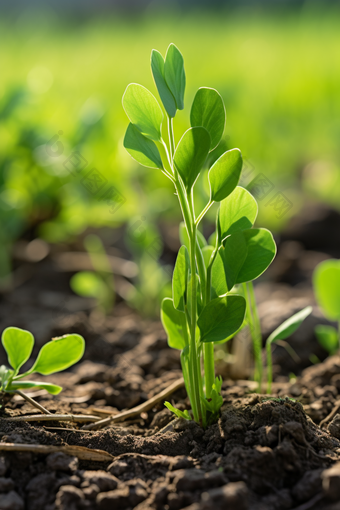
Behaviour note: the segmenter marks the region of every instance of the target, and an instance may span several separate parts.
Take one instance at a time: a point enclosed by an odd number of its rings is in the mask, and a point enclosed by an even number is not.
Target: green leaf
[[[172,284],[173,300],[173,304],[176,309],[184,312],[185,308],[185,298],[190,267],[190,260],[188,251],[185,245],[182,245],[178,253],[174,270]]]
[[[315,294],[317,302],[326,317],[332,320],[340,321],[340,260],[332,259],[320,263],[316,268],[313,275],[313,281]]]
[[[106,289],[105,284],[101,278],[95,273],[90,271],[81,271],[72,276],[70,281],[70,285],[73,291],[77,294],[81,296],[88,297],[96,297],[101,296]]]
[[[247,256],[239,272],[235,283],[242,283],[254,280],[260,276],[268,267],[274,258],[276,253],[276,244],[270,231],[266,229],[250,229],[242,231],[247,247]],[[230,237],[235,236],[233,233]],[[227,238],[226,243],[230,239]]]
[[[205,87],[201,87],[196,94],[192,106],[190,116],[190,122],[192,127],[201,126],[207,130],[211,139],[210,151],[214,149],[220,142],[225,126],[226,114],[223,100],[219,93],[214,89]]]
[[[185,327],[186,329],[185,314],[180,311],[175,309],[173,304],[173,300],[169,298],[164,298],[161,305],[161,320],[168,337],[168,343],[170,347],[182,350],[186,344],[185,337],[186,339],[186,334]]]
[[[14,391],[22,389],[26,389],[35,388],[45,389],[49,393],[55,395],[59,394],[61,392],[62,388],[61,386],[49,383],[46,383],[38,381],[17,381],[13,380],[7,389],[9,391]]]
[[[214,299],[217,297],[225,295],[228,291],[228,289],[224,266],[223,255],[220,248],[217,253],[211,269],[211,298]]]
[[[152,50],[151,57],[151,67],[154,80],[160,97],[165,109],[170,117],[175,117],[177,109],[175,100],[165,80],[164,69],[164,60],[161,54],[156,50]]]
[[[218,202],[222,201],[232,193],[237,185],[238,184],[242,168],[242,157],[239,149],[233,149],[224,153],[214,164],[209,171],[208,175],[210,184],[211,194],[211,200]]]
[[[312,307],[308,306],[291,317],[285,321],[268,337],[267,342],[269,345],[277,340],[284,340],[292,334],[298,329],[301,324],[312,311]]]
[[[246,308],[246,301],[242,296],[234,295],[228,295],[228,296],[216,298],[208,303],[204,308],[198,320],[198,324],[201,334],[201,342],[216,342],[221,341],[232,335],[239,329],[243,322]]]
[[[191,417],[188,411],[187,410],[183,411],[182,411],[178,409],[173,406],[169,402],[165,401],[164,404],[165,406],[179,418],[182,418],[187,420],[191,420]]]
[[[209,263],[213,252],[215,247],[208,245],[202,248],[203,259],[204,258],[205,267],[208,268]]]
[[[158,149],[155,143],[151,140],[143,135],[134,124],[130,123],[126,131],[123,144],[128,153],[132,156],[133,159],[142,165],[147,167],[163,169],[162,160]]]
[[[338,334],[337,330],[333,327],[328,325],[324,325],[320,324],[315,327],[315,333],[318,341],[321,346],[331,355],[337,351],[339,347],[339,341]]]
[[[182,54],[174,44],[170,44],[167,50],[164,67],[164,74],[166,83],[175,99],[176,105],[178,110],[182,110],[184,107],[184,96],[186,81],[185,73],[184,68],[184,62]]]
[[[38,355],[37,359],[32,368],[31,372],[39,373],[44,375],[48,375],[57,372],[61,371],[71,366],[80,360],[84,354],[85,346],[85,342],[83,337],[77,334],[71,334],[53,339],[42,347]]]
[[[6,351],[10,365],[12,366],[15,371],[18,371],[23,364],[28,360],[32,352],[34,344],[34,338],[32,334],[28,331],[15,327],[8,327],[3,331],[2,336],[2,344]]]
[[[185,186],[188,191],[192,188],[206,160],[209,151],[210,143],[210,136],[204,127],[194,127],[187,130],[182,137],[175,151],[174,160],[175,165],[183,181]]]
[[[133,83],[127,87],[123,96],[123,107],[130,121],[138,128],[141,133],[152,140],[157,141],[161,141],[161,127],[163,119],[163,113],[156,99],[151,92],[141,85]]]
[[[239,186],[228,196],[228,197],[221,202],[219,213],[219,228],[222,241],[226,236],[238,231],[245,230],[251,228],[254,223],[257,216],[258,208],[255,198],[245,189]]]
[[[237,282],[239,273],[245,262],[247,257],[248,251],[247,243],[244,234],[241,232],[237,232],[226,238],[224,246],[220,247],[212,268],[212,284],[218,293],[217,295],[222,295],[231,290]],[[217,282],[219,278],[221,282]]]

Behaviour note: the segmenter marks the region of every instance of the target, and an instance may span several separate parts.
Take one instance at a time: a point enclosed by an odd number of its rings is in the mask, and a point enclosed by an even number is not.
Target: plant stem
[[[190,242],[190,246],[191,278],[191,313],[190,336],[190,365],[193,371],[193,398],[196,402],[198,412],[198,416],[200,425],[203,425],[201,401],[200,400],[200,377],[199,360],[197,355],[196,342],[196,332],[197,310],[197,294],[196,271],[196,226],[193,220],[189,238]]]
[[[267,363],[267,393],[269,394],[271,393],[272,383],[272,358],[271,347],[271,343],[267,341],[266,345]]]
[[[168,127],[169,141],[171,157],[173,160],[173,158],[175,151],[175,142],[174,137],[173,122],[173,118],[170,118],[168,115]]]
[[[215,374],[214,351],[214,343],[204,343],[204,368],[205,386],[206,398],[211,398],[212,391],[212,387],[215,381]],[[211,301],[211,269],[212,263],[208,265],[207,274],[206,288],[205,299],[205,304]]]
[[[258,384],[258,390],[260,394],[262,390],[262,379],[263,369],[261,352],[262,350],[262,339],[261,334],[259,330],[259,323],[256,304],[255,298],[253,290],[252,283],[248,282],[242,284],[243,289],[247,304],[246,309],[247,320],[250,333],[252,339],[255,363],[255,368],[254,379]]]
[[[204,216],[213,204],[214,203],[213,201],[209,201],[209,202],[202,211],[199,215],[197,219],[196,220],[196,226],[198,226],[198,225]]]
[[[250,297],[250,301],[251,305],[252,313],[254,320],[256,338],[255,342],[254,351],[255,352],[259,383],[259,391],[261,392],[262,381],[263,375],[262,349],[262,337],[261,328],[256,301],[253,284],[252,282],[248,282],[247,285]]]

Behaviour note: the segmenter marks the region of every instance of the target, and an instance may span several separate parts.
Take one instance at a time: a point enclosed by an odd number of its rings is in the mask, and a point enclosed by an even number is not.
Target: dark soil
[[[4,420],[11,417],[38,413],[17,395],[0,411],[0,510],[101,510],[110,509],[201,510],[220,509],[237,510],[340,509],[340,413],[340,355],[329,358],[314,338],[314,325],[325,321],[316,308],[303,327],[289,339],[299,358],[294,361],[282,346],[276,346],[273,353],[275,381],[271,397],[254,393],[254,384],[243,379],[242,370],[235,374],[227,351],[220,351],[218,368],[224,378],[223,391],[224,403],[218,423],[204,430],[192,422],[177,419],[161,404],[133,419],[96,431],[83,430],[81,424],[69,422],[17,422]],[[58,272],[50,258],[26,268],[27,277],[14,291],[3,296],[0,311],[1,329],[9,325],[30,329],[36,336],[37,349],[51,337],[74,332],[83,334],[87,345],[84,360],[71,371],[45,378],[63,386],[65,390],[55,398],[39,391],[34,398],[54,413],[93,414],[103,416],[136,406],[160,392],[181,376],[178,352],[169,348],[160,322],[142,319],[122,302],[118,302],[110,316],[104,319],[91,309],[92,302],[74,296],[68,289],[69,274]],[[286,239],[270,275],[273,283],[260,282],[256,288],[264,337],[292,313],[313,302],[310,279],[313,268],[327,254],[305,251],[305,245]],[[113,456],[111,462],[86,461],[58,452],[48,454],[1,451],[2,443],[41,445],[75,445],[107,451]],[[169,398],[180,409],[190,408],[185,392],[182,388]],[[317,356],[322,362],[311,366],[310,354]],[[0,363],[7,362],[2,351]],[[248,348],[247,339],[239,339]]]

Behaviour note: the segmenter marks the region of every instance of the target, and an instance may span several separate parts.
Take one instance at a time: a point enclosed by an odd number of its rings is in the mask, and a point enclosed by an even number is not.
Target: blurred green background
[[[272,196],[281,191],[291,204],[287,213],[279,217],[265,199],[260,203],[259,223],[278,232],[311,196],[340,208],[340,146],[340,74],[338,59],[340,43],[339,10],[336,4],[324,2],[290,3],[287,8],[270,8],[253,2],[251,6],[243,4],[238,8],[223,5],[218,10],[190,7],[150,5],[133,13],[115,10],[83,16],[47,9],[27,8],[2,15],[0,23],[1,42],[0,119],[0,265],[2,278],[10,272],[10,256],[12,243],[22,236],[32,239],[38,236],[53,244],[74,239],[89,227],[111,226],[111,244],[121,232],[120,226],[134,224],[136,219],[163,233],[168,242],[176,245],[179,210],[170,182],[160,172],[138,166],[123,149],[122,142],[128,121],[121,105],[121,98],[128,83],[137,82],[147,87],[157,96],[149,65],[151,48],[156,48],[164,54],[169,43],[174,41],[184,56],[187,80],[185,111],[177,113],[175,124],[177,142],[188,126],[191,103],[198,86],[215,87],[224,98],[227,112],[225,147],[240,147],[246,162],[246,183],[261,173],[273,184]],[[76,150],[87,162],[86,169],[71,174],[63,164]],[[97,193],[91,192],[82,179],[94,167],[104,185]],[[120,206],[112,209],[107,200],[99,199],[112,185]],[[198,208],[203,207],[208,196],[204,178],[198,188]],[[213,222],[214,210],[208,218]],[[56,139],[61,145],[52,144]]]

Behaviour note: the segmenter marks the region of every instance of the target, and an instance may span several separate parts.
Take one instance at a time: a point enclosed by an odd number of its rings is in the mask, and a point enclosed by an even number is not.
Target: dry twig
[[[101,462],[110,462],[113,460],[113,456],[107,452],[102,450],[92,449],[80,446],[73,445],[57,446],[44,445],[13,443],[0,443],[0,451],[10,451],[29,452],[39,454],[48,454],[56,452],[62,452],[68,455],[75,456],[82,460],[96,461]]]
[[[138,416],[143,412],[147,411],[151,409],[157,404],[168,397],[173,393],[184,386],[184,379],[180,378],[174,382],[167,388],[161,392],[145,402],[129,410],[123,412],[98,421],[97,422],[83,427],[84,430],[97,430],[113,423],[121,421]]]
[[[28,422],[37,421],[69,421],[82,423],[83,422],[93,422],[100,421],[99,417],[91,415],[84,415],[62,414],[48,414],[43,415],[39,414],[40,415],[32,415],[16,416],[8,418],[1,418],[5,421],[14,421],[19,422],[24,421]]]
[[[42,405],[35,401],[35,400],[19,390],[16,390],[17,395],[18,394],[33,406],[40,410],[42,413],[46,414],[51,415],[52,413],[42,406]]]

